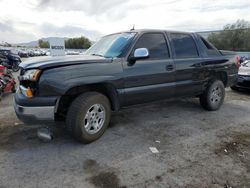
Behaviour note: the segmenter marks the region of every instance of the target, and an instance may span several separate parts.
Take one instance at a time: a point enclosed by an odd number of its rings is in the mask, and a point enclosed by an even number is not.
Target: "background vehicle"
[[[65,121],[69,132],[78,140],[85,143],[91,142],[99,138],[104,132],[110,122],[111,111],[116,111],[123,107],[147,102],[175,97],[199,96],[201,105],[207,110],[216,110],[220,108],[224,100],[225,92],[225,88],[234,84],[236,80],[238,71],[237,62],[234,55],[224,55],[202,37],[194,33],[154,30],[134,30],[132,31],[118,33],[106,36],[96,43],[86,52],[84,56],[69,56],[44,59],[41,61],[21,64],[22,70],[19,78],[20,82],[20,92],[16,93],[15,98],[15,110],[18,117],[23,121],[27,123],[37,124],[52,121]]]
[[[0,64],[6,63],[7,65],[9,61],[5,55],[2,55],[0,52]]]
[[[250,60],[247,60],[242,63],[241,64],[240,68],[239,69],[238,75],[237,82],[234,86],[230,87],[234,90],[239,90],[240,88],[243,89],[250,89]]]
[[[5,66],[1,65],[0,66],[0,99],[2,98],[2,94],[10,92],[13,92],[13,94],[16,90],[16,83],[14,78],[12,74]]]
[[[7,61],[5,67],[6,65],[8,69],[12,69],[15,73],[16,72],[19,70],[19,64],[21,63],[21,59],[19,55],[12,53],[11,50],[4,49],[0,49],[0,53],[1,55],[6,57],[9,60]]]
[[[26,49],[22,49],[18,51],[18,55],[21,57],[29,57],[28,51],[24,50]]]
[[[70,50],[65,51],[65,54],[68,55],[79,55],[80,53],[81,52]]]

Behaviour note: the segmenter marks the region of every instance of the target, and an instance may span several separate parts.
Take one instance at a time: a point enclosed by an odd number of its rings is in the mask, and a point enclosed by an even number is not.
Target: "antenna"
[[[135,26],[134,24],[132,29],[129,30],[131,31],[135,30]]]

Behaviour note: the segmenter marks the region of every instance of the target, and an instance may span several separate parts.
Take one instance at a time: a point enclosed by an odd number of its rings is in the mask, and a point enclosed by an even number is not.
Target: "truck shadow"
[[[201,129],[210,128],[214,127],[209,125],[218,126],[212,121],[215,117],[219,122],[224,121],[225,117],[224,113],[231,117],[232,121],[237,121],[233,115],[231,116],[230,113],[237,110],[244,115],[246,110],[241,106],[230,104],[225,104],[220,111],[214,112],[208,112],[202,109],[199,104],[199,100],[196,98],[188,98],[186,99],[182,99],[166,100],[158,102],[133,106],[112,114],[110,125],[107,131],[115,132],[119,135],[127,134],[127,129],[144,129],[151,133],[157,132],[155,129],[158,124],[162,128],[170,126],[177,128],[182,121],[186,119],[187,123],[196,119],[198,129],[200,125],[197,123],[203,122],[208,122],[208,125],[202,125]],[[27,126],[23,124],[15,125],[16,117],[8,118],[2,123],[0,129],[0,150],[16,150],[48,145],[50,143],[41,141],[37,136],[37,127]],[[63,123],[54,127],[55,133],[55,139],[51,142],[54,144],[62,144],[69,143],[78,145],[76,141],[68,135],[64,128],[65,125]],[[105,137],[101,140],[105,142]],[[245,96],[245,93],[241,94]],[[152,125],[157,125],[153,127]]]
[[[234,90],[232,91],[238,94],[246,95],[250,96],[250,89],[241,89],[237,90]]]

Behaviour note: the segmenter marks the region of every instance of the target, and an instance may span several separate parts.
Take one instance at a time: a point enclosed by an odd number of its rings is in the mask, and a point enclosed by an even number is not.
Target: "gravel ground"
[[[235,92],[227,89],[225,103],[219,111],[213,112],[204,111],[199,105],[198,99],[180,99],[160,102],[132,107],[113,114],[110,126],[102,138],[95,142],[87,145],[79,144],[66,134],[63,129],[57,128],[55,140],[48,142],[41,142],[36,135],[36,127],[25,125],[18,121],[14,113],[12,105],[12,94],[6,95],[0,103],[0,187],[22,187],[27,188],[32,187],[102,187],[106,188],[131,187],[188,187],[192,188],[211,187],[250,187],[250,92]],[[149,147],[156,147],[160,152],[155,154],[150,151]]]

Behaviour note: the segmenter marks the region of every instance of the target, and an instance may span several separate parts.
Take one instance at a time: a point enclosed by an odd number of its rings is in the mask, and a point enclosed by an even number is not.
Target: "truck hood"
[[[99,63],[110,63],[112,62],[112,58],[108,58],[96,56],[82,55],[69,56],[51,57],[46,57],[32,58],[29,60],[22,62],[19,66],[24,69],[32,69],[36,68],[43,69],[57,67],[72,65],[80,64]]]

